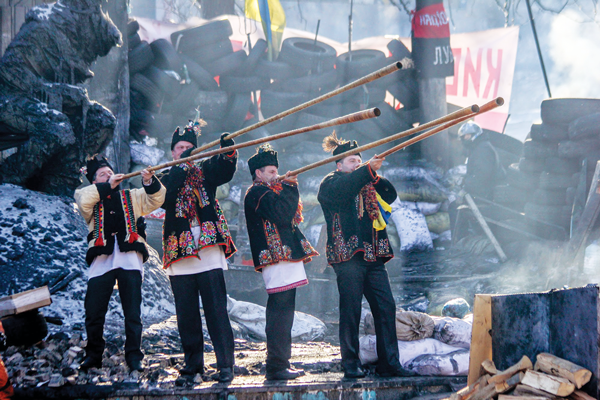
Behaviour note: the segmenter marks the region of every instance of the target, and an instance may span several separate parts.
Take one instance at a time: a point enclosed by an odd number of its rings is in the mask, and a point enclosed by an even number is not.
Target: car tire
[[[312,39],[296,37],[284,39],[278,59],[305,71],[313,71],[319,73],[323,71],[329,71],[333,69],[336,62],[336,50],[331,46],[322,42],[316,41]]]

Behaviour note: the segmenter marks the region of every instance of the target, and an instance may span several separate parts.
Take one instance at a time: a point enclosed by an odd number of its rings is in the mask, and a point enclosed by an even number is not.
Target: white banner
[[[505,105],[475,118],[482,127],[499,132],[503,131],[508,115],[517,50],[519,27],[511,27],[461,34],[455,34],[451,36],[451,45],[455,61],[455,77],[447,77],[447,102],[463,107],[475,104],[483,104],[499,96],[504,98]]]

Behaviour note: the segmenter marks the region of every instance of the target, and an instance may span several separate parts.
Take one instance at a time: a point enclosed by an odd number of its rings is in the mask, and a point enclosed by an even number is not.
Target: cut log
[[[486,400],[490,399],[498,394],[495,385],[489,384],[483,387],[482,387],[478,390],[470,397],[469,396],[469,400]]]
[[[486,374],[482,376],[474,383],[454,393],[450,396],[450,400],[465,400],[469,399],[472,395],[480,389],[487,385],[488,380],[491,376]]]
[[[524,372],[520,372],[516,374],[515,374],[505,381],[495,383],[495,388],[497,393],[503,393],[508,391],[516,387],[522,380],[524,376]]]
[[[481,363],[487,359],[492,359],[492,340],[490,332],[492,323],[491,306],[491,295],[485,294],[476,294],[474,299],[473,310],[473,325],[471,338],[470,359],[468,381],[469,385],[475,383],[481,375]]]
[[[27,291],[0,298],[0,318],[3,317],[16,314],[50,305],[52,302],[48,286],[42,286],[44,287],[34,289]]]
[[[503,395],[503,394],[498,396],[498,400],[548,400],[544,397],[540,396],[536,396],[516,395]]]
[[[535,369],[549,374],[558,376],[567,379],[575,385],[578,390],[584,385],[589,382],[592,376],[591,371],[571,362],[548,353],[541,353],[537,355],[537,361],[535,365]]]
[[[595,398],[584,392],[579,390],[575,390],[569,397],[569,399],[576,400],[595,400]]]
[[[563,397],[569,396],[575,389],[575,385],[565,378],[549,375],[531,370],[527,370],[523,379],[522,383],[558,396]]]
[[[514,392],[513,390],[513,395],[527,396],[540,397],[544,397],[547,399],[556,399],[556,396],[546,392],[542,390],[537,389],[528,385],[520,384],[516,386]]]
[[[490,378],[489,383],[493,384],[505,381],[517,373],[517,372],[533,368],[533,365],[531,361],[527,356],[523,356],[518,363]]]
[[[494,362],[492,360],[486,359],[488,360],[483,361],[481,365],[482,369],[487,373],[491,375],[495,375],[500,373],[500,372],[495,366]]]
[[[521,373],[517,373],[508,379],[508,380],[493,384],[490,383],[491,379],[492,378],[488,379],[488,385],[481,387],[474,392],[473,395],[468,398],[468,400],[486,400],[490,399],[500,393],[503,393],[513,388],[520,383],[525,374]]]

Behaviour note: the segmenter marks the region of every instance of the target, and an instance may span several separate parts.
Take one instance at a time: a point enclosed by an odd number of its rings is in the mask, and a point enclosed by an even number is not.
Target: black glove
[[[225,132],[221,134],[220,139],[220,144],[221,148],[229,147],[234,145],[235,143],[233,139],[226,139],[224,138],[230,134],[231,133]],[[235,152],[235,150],[227,154],[226,152],[226,154],[231,155]]]
[[[182,158],[186,158],[190,156],[191,156],[192,151],[193,151],[197,148],[193,147],[191,148],[186,150],[181,154],[180,159]]]
[[[42,314],[36,309],[2,319],[1,322],[6,335],[6,346],[30,346],[44,339],[48,332],[47,323]]]

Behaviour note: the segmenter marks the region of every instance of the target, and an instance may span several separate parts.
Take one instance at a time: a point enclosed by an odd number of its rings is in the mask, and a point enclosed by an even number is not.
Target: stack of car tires
[[[518,163],[512,164],[507,171],[507,186],[495,192],[495,200],[525,212],[525,215],[534,219],[562,227],[569,232],[575,188],[580,180],[583,159],[587,159],[589,168],[586,172],[591,175],[600,156],[600,100],[588,99],[550,99],[544,101],[541,106],[542,124],[533,124],[523,147],[523,156]]]
[[[268,61],[266,55],[260,59],[255,72],[259,76],[265,78],[270,82],[269,87],[261,92],[261,110],[263,117],[268,118],[315,98],[336,88],[339,83],[338,74],[335,68],[336,49],[322,42],[309,39],[293,37],[283,41],[280,53],[276,61]],[[335,117],[342,115],[340,109],[329,109],[321,103],[320,107],[314,106],[286,117],[270,126],[269,129],[276,133],[304,126],[313,125]],[[305,141],[320,142],[327,133],[323,131],[314,131],[284,140],[280,145],[289,146]]]
[[[571,218],[575,190],[582,172],[583,160],[587,159],[588,175],[593,174],[597,160],[600,159],[600,99],[550,99],[542,102],[541,108],[542,124],[532,127],[531,139],[545,144],[548,155],[545,159],[539,182],[538,189],[534,192],[530,203],[525,205],[525,214],[533,218],[561,226],[568,230]]]

